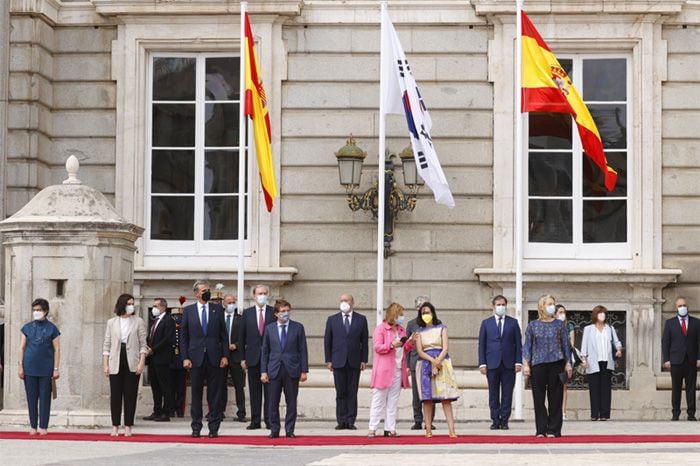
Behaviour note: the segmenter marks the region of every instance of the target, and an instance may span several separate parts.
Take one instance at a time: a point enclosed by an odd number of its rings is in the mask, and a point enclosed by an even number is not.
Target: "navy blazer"
[[[497,369],[503,363],[504,367],[510,369],[514,369],[516,363],[521,364],[522,358],[521,331],[517,320],[509,316],[505,316],[503,324],[503,334],[501,337],[496,319],[493,315],[482,322],[479,334],[479,366],[486,365],[488,369]]]
[[[366,317],[353,311],[351,316],[350,329],[347,333],[345,329],[343,312],[339,312],[328,317],[324,337],[324,345],[325,359],[326,363],[332,363],[332,367],[340,369],[347,366],[355,369],[360,368],[361,363],[367,363],[368,359],[368,325]]]
[[[241,338],[243,323],[243,316],[235,312],[232,316],[231,328],[229,334],[229,342],[236,345],[236,350],[228,350],[228,356],[231,363],[239,363],[243,360],[244,354],[244,347]],[[229,315],[226,313],[225,317]]]
[[[671,361],[671,364],[682,364],[686,355],[690,363],[694,363],[699,360],[700,334],[700,320],[689,315],[687,317],[687,336],[683,336],[679,319],[677,315],[665,321],[662,339],[662,348],[663,362]]]
[[[280,366],[283,364],[290,378],[299,378],[302,373],[308,373],[308,354],[304,326],[300,323],[289,320],[287,328],[287,334],[284,348],[281,347],[277,322],[272,323],[267,325],[264,330],[260,361],[261,369],[261,373],[267,373],[270,379],[276,378],[279,372]]]
[[[240,340],[244,348],[244,358],[248,366],[255,366],[259,364],[260,360],[260,354],[262,343],[262,337],[259,332],[258,326],[257,307],[253,306],[244,310],[243,315],[243,321],[241,331],[241,336]],[[277,321],[274,315],[274,307],[267,305],[265,309],[265,326]]]
[[[182,320],[182,326],[180,332],[180,351],[183,360],[189,359],[194,367],[199,367],[203,365],[206,359],[210,366],[219,366],[222,357],[228,357],[226,328],[224,320],[224,311],[221,306],[210,302],[207,326],[207,335],[203,334],[202,328],[199,316],[201,305],[197,303],[185,307]]]

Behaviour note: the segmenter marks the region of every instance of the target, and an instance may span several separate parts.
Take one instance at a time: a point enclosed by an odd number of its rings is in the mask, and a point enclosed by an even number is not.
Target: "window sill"
[[[621,283],[647,285],[653,287],[663,287],[676,282],[683,271],[678,269],[614,270],[554,270],[550,269],[546,271],[523,271],[523,283],[549,283],[553,282],[562,283]],[[515,283],[515,270],[509,269],[476,268],[473,272],[478,276],[479,282],[491,286],[503,287]]]
[[[134,279],[136,282],[143,281],[162,281],[166,280],[179,281],[190,281],[199,276],[204,275],[209,281],[229,281],[237,279],[237,270],[232,267],[186,267],[180,266],[175,268],[150,267],[152,268],[137,267],[134,272]],[[292,281],[294,275],[299,271],[294,267],[260,267],[262,268],[248,269],[245,270],[245,277],[246,281],[281,285]]]

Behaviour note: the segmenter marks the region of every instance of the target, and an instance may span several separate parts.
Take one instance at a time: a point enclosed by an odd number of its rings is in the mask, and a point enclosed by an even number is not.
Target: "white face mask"
[[[396,323],[400,325],[402,325],[403,324],[405,320],[405,316],[403,315],[401,315],[396,318]]]
[[[566,320],[566,314],[561,314],[557,316],[557,319],[563,322],[567,321]]]
[[[127,305],[125,308],[126,313],[129,315],[133,315],[135,311],[135,306],[133,305]]]
[[[161,312],[159,308],[155,307],[154,306],[151,310],[153,317],[157,317],[160,316]]]
[[[261,307],[266,305],[268,301],[268,296],[266,295],[260,295],[256,296],[256,303]]]
[[[677,311],[680,316],[683,317],[687,316],[688,312],[688,310],[687,306],[681,306],[679,307],[678,307]]]
[[[39,320],[43,320],[45,317],[45,313],[42,311],[33,311],[33,319],[38,321]]]
[[[546,311],[549,316],[553,316],[555,314],[556,310],[556,309],[555,305],[550,305],[546,307]]]
[[[278,318],[280,322],[284,323],[288,322],[290,317],[288,312],[281,312],[278,314]]]
[[[228,304],[226,307],[226,313],[230,314],[234,314],[236,310],[236,305],[234,304]]]
[[[350,304],[344,301],[340,303],[339,308],[341,312],[346,313],[350,312],[351,308]]]
[[[495,311],[497,315],[502,317],[503,316],[505,315],[507,311],[507,307],[503,305],[498,305],[495,307]]]
[[[606,318],[606,314],[604,313],[599,313],[597,317],[598,321],[600,322],[604,322]]]

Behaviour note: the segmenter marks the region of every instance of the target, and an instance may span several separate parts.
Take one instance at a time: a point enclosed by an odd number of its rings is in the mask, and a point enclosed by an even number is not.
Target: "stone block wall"
[[[359,146],[368,152],[360,191],[365,191],[377,177],[379,81],[379,25],[353,24],[312,24],[286,25],[283,33],[288,49],[288,68],[282,91],[281,200],[281,263],[299,268],[292,284],[282,288],[281,294],[297,307],[297,318],[306,325],[312,364],[323,365],[323,334],[326,317],[336,310],[341,292],[353,293],[359,311],[368,317],[371,333],[375,324],[376,282],[376,223],[368,212],[350,212],[339,180],[335,154],[352,132]],[[407,319],[414,318],[413,299],[420,294],[428,294],[450,330],[451,352],[455,366],[476,367],[476,343],[480,320],[487,315],[489,291],[479,285],[472,269],[491,265],[492,235],[492,149],[493,103],[491,86],[487,81],[487,43],[489,31],[487,26],[395,24],[416,79],[433,119],[432,133],[439,158],[455,198],[454,210],[436,204],[429,189],[423,187],[414,213],[401,212],[396,223],[392,250],[396,253],[385,261],[385,303],[398,302],[407,307]],[[396,154],[410,144],[403,115],[387,117],[387,149]],[[404,186],[400,167],[395,172],[399,186]]]

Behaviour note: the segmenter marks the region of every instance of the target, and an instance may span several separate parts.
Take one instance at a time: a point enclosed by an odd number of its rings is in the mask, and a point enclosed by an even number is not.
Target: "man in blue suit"
[[[210,410],[207,420],[210,438],[218,437],[218,432],[221,420],[221,392],[223,385],[224,368],[228,365],[228,357],[227,336],[223,308],[219,305],[207,302],[211,299],[210,287],[208,282],[201,280],[194,283],[193,291],[198,303],[187,306],[184,310],[180,335],[180,348],[184,369],[189,369],[192,395],[191,408],[191,418],[192,437],[199,438],[202,425],[202,400],[204,379],[207,379],[207,399]]]
[[[240,364],[243,369],[247,370],[249,395],[251,414],[251,421],[246,430],[261,429],[261,410],[266,428],[269,428],[268,397],[268,386],[261,383],[261,376],[260,359],[263,335],[265,326],[275,322],[274,309],[268,305],[269,289],[266,285],[259,284],[252,287],[251,292],[254,302],[253,306],[244,310],[240,336],[240,340],[243,351],[243,359]]]
[[[336,430],[356,430],[355,421],[357,414],[357,397],[359,385],[360,373],[365,369],[368,358],[368,326],[366,317],[354,311],[354,297],[349,294],[342,294],[340,298],[340,311],[327,318],[324,340],[325,361],[329,369],[333,374],[336,393],[336,417],[337,421]]]
[[[482,322],[479,334],[479,368],[481,373],[487,376],[489,391],[489,404],[492,423],[489,429],[494,430],[500,429],[508,430],[508,423],[511,412],[512,398],[515,380],[515,374],[522,369],[522,358],[521,331],[517,320],[506,315],[507,309],[507,299],[501,295],[497,295],[492,299],[493,315]]]
[[[269,398],[270,438],[278,438],[280,431],[280,416],[279,405],[282,391],[284,391],[286,404],[285,429],[286,437],[293,438],[297,413],[297,399],[299,383],[307,380],[308,368],[308,355],[304,325],[290,320],[291,304],[284,300],[277,300],[274,310],[277,321],[266,326],[264,331],[260,362],[261,370],[261,382],[269,385]]]

